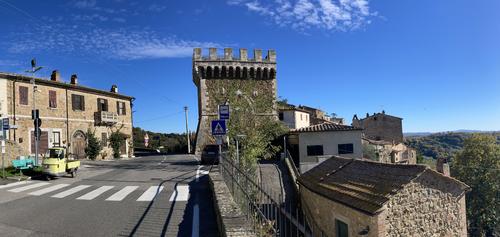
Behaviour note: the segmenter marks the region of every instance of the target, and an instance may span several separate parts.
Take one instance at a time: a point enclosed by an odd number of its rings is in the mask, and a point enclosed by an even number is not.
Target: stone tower
[[[210,48],[207,56],[202,56],[202,48],[195,48],[193,54],[193,81],[197,87],[198,101],[198,114],[199,118],[197,132],[195,153],[200,154],[206,144],[215,144],[215,140],[211,135],[210,127],[211,120],[218,119],[218,105],[227,103],[231,105],[231,99],[236,95],[252,103],[262,105],[254,108],[254,113],[261,116],[277,116],[276,109],[277,88],[276,79],[276,54],[274,50],[268,50],[267,55],[263,59],[262,50],[258,49],[253,50],[253,58],[248,58],[248,51],[240,48],[238,57],[233,56],[233,48],[224,48],[224,55],[218,55],[217,48]]]

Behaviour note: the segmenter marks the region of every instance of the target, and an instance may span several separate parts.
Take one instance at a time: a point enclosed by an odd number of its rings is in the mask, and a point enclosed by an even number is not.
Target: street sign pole
[[[2,159],[2,178],[6,179],[5,172],[5,141],[6,133],[4,129],[3,128],[3,119],[2,122],[2,138],[0,142],[1,142],[0,147],[1,147]]]

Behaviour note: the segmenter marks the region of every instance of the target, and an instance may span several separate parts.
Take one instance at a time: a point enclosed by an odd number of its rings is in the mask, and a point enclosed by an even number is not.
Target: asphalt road
[[[136,158],[128,160],[89,162],[84,163],[76,178],[64,177],[49,181],[38,180],[22,183],[0,185],[0,236],[197,236],[219,236],[216,224],[212,198],[209,188],[207,174],[209,167],[200,166],[193,155],[173,155]]]

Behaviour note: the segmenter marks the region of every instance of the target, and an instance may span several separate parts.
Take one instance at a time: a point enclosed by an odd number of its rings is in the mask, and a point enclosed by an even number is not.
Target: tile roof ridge
[[[349,165],[354,162],[355,159],[353,158],[347,158],[335,156],[333,156],[329,158],[334,158],[349,159],[349,161],[345,164],[341,165],[336,169],[330,172],[326,173],[323,177],[320,177],[320,181],[323,181],[325,177],[324,176],[326,176],[327,177],[336,173]]]

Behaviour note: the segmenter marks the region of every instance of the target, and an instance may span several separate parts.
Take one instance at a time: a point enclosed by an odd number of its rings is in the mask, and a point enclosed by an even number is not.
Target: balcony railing
[[[118,117],[117,113],[110,112],[106,111],[99,111],[101,112],[97,112],[97,116],[96,116],[98,125],[99,124],[113,124],[118,122]]]

